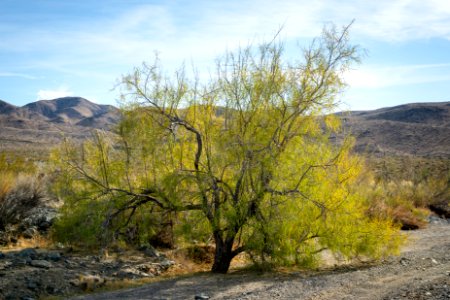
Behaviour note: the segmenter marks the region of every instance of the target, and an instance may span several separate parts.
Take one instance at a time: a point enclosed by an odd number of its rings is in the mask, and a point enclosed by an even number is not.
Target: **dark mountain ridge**
[[[5,113],[9,113],[15,110],[17,107],[8,103],[4,101],[0,100],[0,114]]]
[[[436,102],[432,103],[413,103],[367,111],[353,111],[349,112],[352,117],[361,117],[368,120],[385,120],[410,123],[434,124],[439,125],[450,122],[450,102]]]

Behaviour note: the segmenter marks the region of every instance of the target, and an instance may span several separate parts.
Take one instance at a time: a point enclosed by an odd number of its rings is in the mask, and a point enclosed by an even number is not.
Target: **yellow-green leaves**
[[[124,117],[115,136],[96,135],[77,152],[67,151],[63,154],[72,187],[98,194],[94,201],[103,205],[104,230],[113,228],[117,234],[129,225],[156,224],[144,220],[166,212],[176,216],[175,232],[184,233],[189,239],[196,233],[204,239],[209,234],[216,244],[216,256],[212,269],[216,272],[227,272],[232,257],[245,250],[254,258],[277,263],[305,263],[310,265],[317,261],[318,254],[326,248],[347,257],[362,254],[378,256],[384,253],[386,241],[395,241],[389,221],[367,219],[365,214],[366,206],[354,185],[360,172],[359,160],[350,154],[351,140],[330,143],[340,128],[339,118],[326,114],[336,105],[335,98],[343,86],[342,71],[357,58],[356,49],[347,42],[347,27],[341,32],[331,29],[317,42],[304,52],[302,58],[293,62],[284,61],[283,44],[275,41],[226,53],[217,63],[217,74],[208,82],[188,79],[183,67],[171,77],[164,76],[158,60],[152,65],[145,64],[123,79],[129,104],[125,106]],[[185,224],[194,218],[203,218],[196,224]],[[143,236],[153,231],[148,228]]]

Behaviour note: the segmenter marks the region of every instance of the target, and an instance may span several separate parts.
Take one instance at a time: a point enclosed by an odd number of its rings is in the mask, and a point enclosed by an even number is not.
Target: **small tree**
[[[388,221],[366,219],[365,215],[366,203],[353,186],[359,172],[359,160],[349,154],[351,142],[346,139],[340,146],[330,143],[330,136],[340,128],[337,118],[324,115],[335,106],[337,96],[343,87],[342,74],[352,62],[358,61],[357,48],[348,44],[348,26],[340,32],[334,28],[324,31],[322,38],[314,41],[311,47],[302,51],[303,60],[291,63],[283,61],[283,44],[273,41],[227,53],[217,64],[217,72],[207,84],[189,80],[182,69],[172,78],[164,77],[157,59],[153,65],[144,64],[122,80],[126,90],[123,98],[129,105],[119,129],[119,140],[109,144],[99,138],[82,152],[74,152],[68,148],[59,156],[72,173],[68,178],[85,182],[83,189],[101,200],[103,204],[106,228],[115,222],[120,214],[125,225],[144,208],[175,212],[188,222],[195,216],[204,229],[206,223],[215,244],[215,255],[212,272],[226,273],[233,258],[244,250],[258,261],[286,264],[315,262],[318,253],[327,248],[346,256],[362,254],[378,256],[388,253],[396,248],[395,232]]]

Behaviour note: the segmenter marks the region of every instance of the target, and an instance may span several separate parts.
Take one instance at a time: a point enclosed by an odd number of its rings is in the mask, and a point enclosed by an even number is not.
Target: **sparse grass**
[[[442,201],[442,198],[448,197],[450,170],[450,160],[446,159],[413,157],[388,157],[381,159],[371,158],[368,163],[369,167],[374,173],[374,178],[369,179],[365,184],[371,187],[366,191],[370,207],[367,213],[373,217],[381,218],[390,217],[396,222],[401,224],[403,229],[417,229],[425,227],[427,223],[426,218],[432,213],[429,208],[437,201]]]
[[[398,206],[393,209],[392,214],[395,221],[402,224],[402,229],[405,230],[411,230],[424,228],[426,224],[425,218],[422,216],[418,216],[415,209],[413,210],[409,210],[404,206]]]
[[[56,247],[53,241],[49,237],[40,235],[39,233],[31,238],[26,239],[24,238],[18,238],[16,243],[7,245],[8,246],[2,247],[2,251],[16,251],[28,248],[52,249]]]

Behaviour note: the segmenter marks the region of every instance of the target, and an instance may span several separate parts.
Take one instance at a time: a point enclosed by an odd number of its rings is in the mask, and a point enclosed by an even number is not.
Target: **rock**
[[[22,236],[27,239],[30,239],[37,235],[38,233],[37,229],[35,227],[31,227],[29,228],[28,228],[24,231],[22,232]]]
[[[23,258],[27,258],[34,259],[36,258],[38,254],[36,250],[32,248],[26,248],[17,253],[17,257]]]
[[[4,253],[0,252],[0,259],[4,259],[6,257]]]
[[[33,226],[37,227],[40,231],[44,231],[48,229],[52,224],[57,215],[57,211],[53,208],[44,206],[45,207],[37,207],[33,209],[28,213],[26,218],[21,222],[21,226],[27,227],[28,228]]]
[[[79,278],[71,281],[69,283],[80,288],[86,291],[92,291],[106,284],[106,279],[100,276],[96,275],[81,275]]]
[[[162,268],[164,270],[168,269],[171,266],[175,264],[175,262],[167,259],[162,260],[159,264]]]
[[[202,294],[195,295],[195,300],[205,300],[210,299],[210,296],[204,293],[200,293]]]
[[[60,253],[58,252],[50,252],[46,254],[46,259],[56,262],[61,260],[62,257]]]
[[[143,252],[146,256],[151,257],[159,257],[160,255],[158,251],[152,246],[150,245],[144,245],[139,248],[139,250]]]
[[[434,264],[440,264],[433,258],[431,258],[431,262]]]
[[[120,270],[114,274],[113,275],[122,279],[127,278],[131,278],[131,279],[135,278],[144,277],[153,277],[155,276],[151,273],[147,273],[131,267],[127,267]]]
[[[156,274],[160,272],[156,268],[160,266],[152,263],[148,263],[150,264],[142,264],[135,266],[136,269],[142,272],[149,274]]]
[[[44,260],[32,260],[29,265],[40,268],[44,268],[48,269],[52,267],[53,267],[52,263],[48,261]]]
[[[430,210],[443,217],[449,219],[450,217],[450,208],[449,201],[445,199],[444,199],[440,201],[437,201],[429,206]]]
[[[402,257],[400,260],[400,264],[404,266],[407,266],[409,261],[407,258]]]
[[[15,267],[21,267],[25,266],[31,262],[31,259],[29,258],[25,259],[21,258],[16,258],[12,260],[12,266]]]
[[[439,217],[439,216],[434,215],[430,215],[427,219],[427,221],[431,224],[444,225],[448,224],[448,223],[447,219]]]

